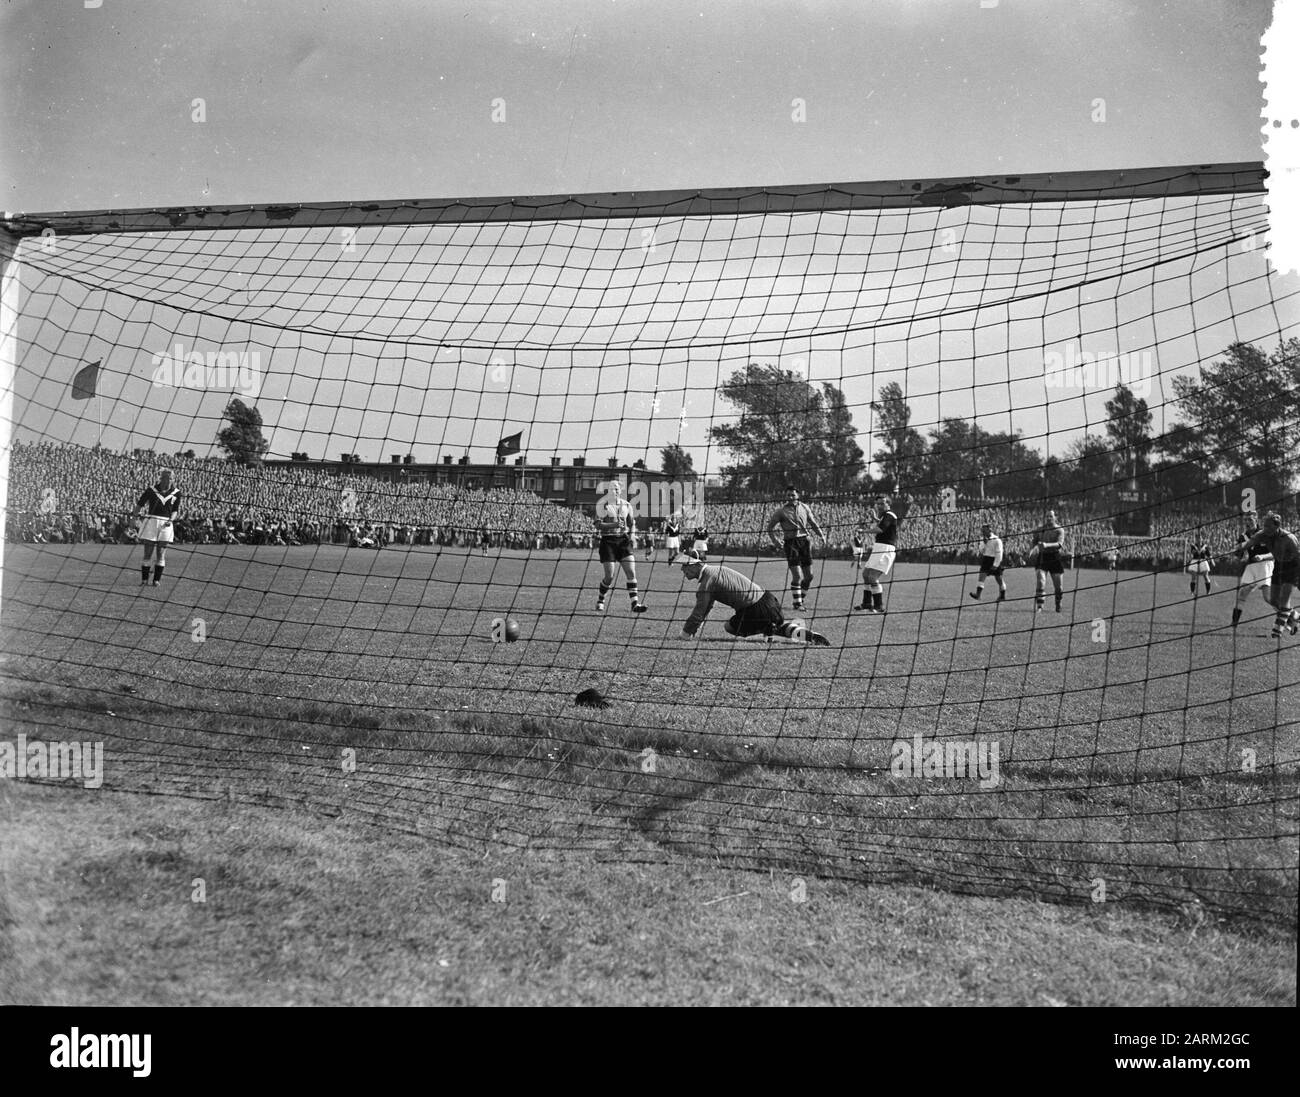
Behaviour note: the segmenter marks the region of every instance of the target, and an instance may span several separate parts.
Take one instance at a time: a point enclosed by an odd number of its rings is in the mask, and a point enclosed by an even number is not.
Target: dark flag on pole
[[[522,431],[513,435],[502,438],[498,444],[496,453],[499,458],[520,452],[521,447]]]
[[[78,370],[73,379],[71,396],[75,400],[83,400],[92,398],[96,395],[97,377],[102,358]]]

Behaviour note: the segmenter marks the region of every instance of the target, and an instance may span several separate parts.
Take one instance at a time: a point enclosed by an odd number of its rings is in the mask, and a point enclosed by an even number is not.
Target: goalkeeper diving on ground
[[[736,611],[723,627],[728,634],[738,637],[756,636],[781,637],[814,645],[829,646],[830,642],[826,637],[810,629],[802,618],[785,620],[778,600],[760,586],[738,572],[721,565],[706,565],[694,550],[688,552],[681,566],[685,577],[699,582],[696,604],[681,633],[683,639],[693,639],[716,601]]]

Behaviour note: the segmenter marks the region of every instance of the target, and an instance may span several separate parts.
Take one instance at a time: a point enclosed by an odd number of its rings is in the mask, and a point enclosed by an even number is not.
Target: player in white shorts
[[[681,539],[680,535],[681,529],[674,516],[665,520],[663,527],[665,538],[665,544],[668,554],[668,561],[671,565],[676,555],[681,552]]]
[[[1190,591],[1195,597],[1197,593],[1197,578],[1201,577],[1204,581],[1206,593],[1211,592],[1211,582],[1209,577],[1211,572],[1211,552],[1208,542],[1202,537],[1202,532],[1198,529],[1196,537],[1191,543],[1189,554],[1190,559],[1184,571],[1191,576],[1190,585]]]
[[[864,588],[863,603],[856,608],[876,614],[883,614],[883,586],[880,581],[891,572],[896,553],[899,519],[891,508],[891,499],[882,496],[876,515],[877,525],[873,544],[864,566]]]
[[[1271,553],[1262,544],[1252,544],[1253,540],[1262,528],[1253,515],[1248,519],[1244,532],[1238,536],[1237,555],[1245,560],[1245,567],[1239,581],[1236,602],[1232,612],[1232,627],[1236,628],[1242,615],[1245,603],[1252,591],[1259,590],[1263,599],[1271,606],[1269,591],[1273,574],[1274,563]]]
[[[168,469],[162,469],[156,486],[145,489],[137,501],[137,511],[147,511],[139,527],[138,538],[143,544],[144,557],[141,567],[142,585],[149,585],[150,559],[156,553],[156,562],[153,567],[152,586],[159,586],[164,571],[166,546],[174,540],[173,521],[180,507],[180,493],[172,486],[172,472]]]

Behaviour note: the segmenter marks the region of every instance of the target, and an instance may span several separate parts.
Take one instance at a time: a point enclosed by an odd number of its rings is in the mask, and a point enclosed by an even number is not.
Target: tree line
[[[1017,432],[988,431],[975,420],[947,416],[924,433],[912,424],[912,411],[898,382],[885,383],[871,404],[878,447],[872,456],[883,475],[871,478],[852,414],[841,390],[830,383],[814,384],[793,371],[755,361],[734,372],[720,388],[720,396],[738,410],[735,421],[710,427],[710,439],[733,459],[723,470],[724,482],[734,492],[776,495],[790,486],[814,494],[890,491],[926,496],[953,487],[962,498],[1057,498],[1121,492],[1132,503],[1198,499],[1231,484],[1250,481],[1261,505],[1274,504],[1292,492],[1300,467],[1300,339],[1291,338],[1270,354],[1248,343],[1234,343],[1216,360],[1173,380],[1177,421],[1166,432],[1155,434],[1149,404],[1121,381],[1105,403],[1106,421],[1070,444],[1064,455],[1045,458]],[[666,472],[673,461],[681,456],[664,451]]]

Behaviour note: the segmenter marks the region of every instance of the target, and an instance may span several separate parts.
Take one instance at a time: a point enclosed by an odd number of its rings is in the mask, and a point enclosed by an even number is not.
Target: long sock
[[[605,599],[609,589],[612,584],[605,580],[602,580],[599,587],[599,600],[603,602]]]
[[[628,580],[626,586],[631,604],[635,604],[639,601],[638,592],[638,582],[635,580]]]
[[[1239,606],[1233,608],[1232,615],[1232,626],[1236,627],[1242,614],[1242,610]]]
[[[1206,580],[1205,585],[1206,592],[1209,593],[1211,590],[1211,584],[1209,580]]]
[[[877,589],[872,591],[873,605],[876,610],[883,610],[883,589]]]
[[[984,583],[978,583],[975,589],[974,594],[977,599],[981,596],[984,588]]]
[[[141,565],[142,582],[149,582],[150,564],[147,562]]]
[[[164,570],[164,565],[160,564],[155,564],[153,571],[153,581],[156,583],[160,581]]]
[[[802,608],[803,594],[803,588],[799,579],[796,578],[792,580],[791,589],[795,608]]]

